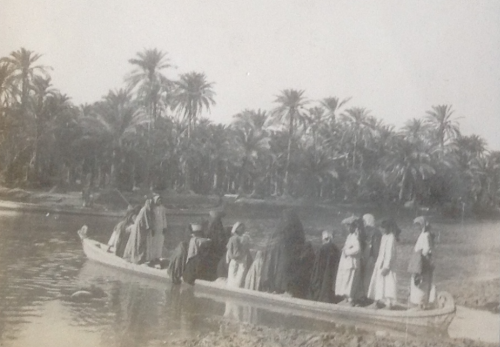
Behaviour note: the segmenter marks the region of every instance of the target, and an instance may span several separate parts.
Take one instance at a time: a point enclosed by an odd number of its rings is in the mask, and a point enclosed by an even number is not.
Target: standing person
[[[380,231],[375,225],[375,217],[371,214],[366,214],[362,216],[364,224],[367,239],[367,243],[366,248],[364,254],[364,279],[363,283],[364,287],[364,296],[368,296],[368,291],[375,265],[379,253],[382,235]]]
[[[147,238],[151,231],[153,226],[153,218],[151,209],[152,201],[151,199],[147,199],[144,205],[139,212],[133,224],[129,239],[125,248],[123,258],[135,264],[142,264],[149,260],[147,257]]]
[[[381,243],[379,252],[371,279],[368,293],[368,297],[374,301],[373,308],[383,307],[387,309],[391,309],[397,301],[397,279],[395,270],[396,258],[396,243],[399,233],[399,229],[393,220],[382,220],[380,227],[383,234],[381,239]]]
[[[251,265],[248,270],[245,280],[244,288],[254,290],[261,290],[261,277],[263,261],[264,259],[262,251],[257,251],[254,259]]]
[[[213,278],[221,277],[217,271],[220,263],[225,261],[226,249],[230,234],[228,238],[221,219],[226,215],[223,211],[218,211],[212,210],[209,214],[208,227],[205,229],[204,236],[211,240],[211,248],[207,260],[207,268],[210,273],[210,277]],[[227,277],[227,275],[223,277]]]
[[[154,221],[153,226],[152,233],[150,238],[151,242],[149,246],[150,248],[148,258],[150,260],[155,259],[162,258],[163,253],[163,249],[165,237],[167,231],[167,227],[166,208],[163,206],[161,197],[157,193],[153,197],[152,211]]]
[[[185,239],[178,244],[178,246],[174,250],[169,260],[168,273],[171,277],[173,284],[180,284],[182,276],[183,276],[187,261],[187,257],[189,242],[190,241]],[[191,225],[188,225],[187,230],[187,235],[192,235],[192,230]]]
[[[264,258],[261,277],[261,287],[263,291],[274,292],[280,294],[288,290],[289,283],[296,269],[292,265],[292,261],[301,251],[305,243],[305,236],[302,224],[296,211],[292,209],[283,210],[282,216],[277,228],[268,240],[266,248],[263,252]]]
[[[354,302],[359,298],[361,290],[360,286],[361,282],[360,273],[360,265],[361,249],[359,236],[363,223],[361,219],[355,219],[349,226],[349,233],[343,248],[342,248],[335,286],[335,294],[344,297],[342,304],[348,304],[354,307]]]
[[[428,220],[423,215],[414,219],[414,224],[416,224],[422,229],[414,248],[414,253],[410,262],[408,271],[412,274],[410,285],[410,303],[416,306],[417,309],[426,309],[432,299],[430,296],[432,287],[433,274],[434,266],[432,260],[432,256],[434,247],[433,242],[433,236],[431,232],[431,226]]]
[[[189,242],[186,260],[186,264],[183,275],[184,282],[193,285],[196,279],[212,280],[207,275],[206,261],[210,248],[210,239],[204,237],[202,224],[191,224],[191,238]]]
[[[335,284],[340,257],[340,251],[333,242],[333,236],[332,232],[326,230],[322,232],[322,244],[316,256],[312,271],[309,292],[309,297],[311,300],[330,303],[334,302],[335,294]]]
[[[229,264],[228,268],[227,287],[243,287],[246,274],[248,268],[247,266],[249,254],[248,242],[245,239],[243,235],[245,228],[244,224],[240,222],[236,222],[231,231],[232,235],[227,244],[227,253],[226,255],[228,264]]]
[[[108,252],[112,252],[119,257],[123,257],[124,251],[128,241],[134,221],[137,215],[140,210],[140,206],[136,206],[135,208],[130,208],[127,212],[125,218],[121,221],[115,226],[112,234],[108,243]]]

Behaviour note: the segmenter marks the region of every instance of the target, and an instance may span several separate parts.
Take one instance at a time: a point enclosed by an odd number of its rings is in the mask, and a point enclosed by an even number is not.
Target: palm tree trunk
[[[289,116],[290,120],[289,125],[289,136],[287,150],[287,156],[285,172],[284,183],[284,195],[288,196],[290,193],[289,171],[290,166],[291,154],[292,141],[293,133],[293,125],[294,127],[293,120],[293,113],[291,110]]]

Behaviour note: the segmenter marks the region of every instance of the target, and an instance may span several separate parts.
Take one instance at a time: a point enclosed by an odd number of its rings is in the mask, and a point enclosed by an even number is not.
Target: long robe
[[[314,250],[310,242],[306,242],[301,248],[296,257],[292,258],[290,265],[292,271],[288,285],[286,290],[294,297],[306,299],[309,291],[311,274],[314,265],[315,255]]]
[[[172,278],[172,282],[177,284],[180,283],[183,274],[185,269],[186,264],[188,243],[189,242],[185,241],[180,243],[175,249],[170,258],[169,266],[168,268],[168,272]]]
[[[152,226],[152,218],[150,214],[150,208],[149,204],[145,204],[139,212],[131,229],[131,233],[124,251],[123,258],[135,264],[141,264],[149,260],[147,257],[147,236],[150,234]]]
[[[311,300],[330,303],[334,302],[335,296],[335,284],[340,257],[340,251],[334,243],[330,242],[322,244],[318,252],[313,266],[309,291],[309,297]]]
[[[396,241],[394,233],[389,233],[382,235],[380,249],[370,283],[368,294],[369,298],[376,301],[380,301],[392,304],[396,303],[397,299],[397,278],[395,269],[396,259]],[[386,269],[389,271],[384,277],[382,274],[382,269]]]
[[[149,237],[150,243],[148,249],[148,257],[150,260],[160,258],[162,258],[165,235],[167,229],[166,208],[162,205],[156,205],[153,209],[153,227],[150,239]]]
[[[435,299],[430,297],[432,287],[433,271],[433,266],[431,260],[432,249],[433,247],[432,236],[429,231],[421,232],[414,247],[414,253],[420,253],[422,257],[422,271],[418,274],[412,274],[410,285],[410,301],[412,304],[425,306]],[[415,285],[415,279],[416,275],[420,275],[420,283]]]
[[[189,246],[186,265],[184,270],[183,277],[184,282],[193,285],[196,279],[210,280],[211,281],[216,278],[212,278],[212,274],[210,270],[207,266],[207,262],[206,260],[211,248],[211,240],[203,238],[197,237],[192,237],[190,241]]]
[[[255,258],[248,270],[245,280],[244,288],[254,290],[260,290],[261,280],[261,276],[263,261],[264,260],[262,251],[258,251],[255,256]]]
[[[350,233],[347,237],[345,244],[342,250],[339,264],[335,286],[335,291],[336,295],[343,296],[353,299],[358,299],[361,295],[360,284],[361,280],[359,272],[361,251],[358,235],[355,233]]]
[[[292,265],[292,260],[300,253],[305,242],[305,236],[302,224],[296,212],[292,210],[285,210],[276,230],[270,237],[266,244],[267,246],[263,253],[264,258],[261,276],[261,290],[270,292],[283,293],[288,290],[289,283],[296,270]]]
[[[371,279],[380,248],[380,246],[382,235],[378,228],[370,226],[366,226],[365,229],[367,233],[367,239],[368,239],[364,262],[364,266],[363,283],[364,296],[367,296]]]
[[[227,258],[229,261],[227,283],[226,281],[228,287],[243,287],[247,270],[248,270],[247,264],[248,262],[249,250],[247,245],[239,235],[234,234],[229,240],[227,246]]]

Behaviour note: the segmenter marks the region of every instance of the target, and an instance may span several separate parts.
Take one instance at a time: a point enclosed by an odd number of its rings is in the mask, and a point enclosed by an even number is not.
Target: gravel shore
[[[354,333],[348,329],[340,332],[318,333],[293,329],[289,330],[226,322],[221,322],[219,331],[210,333],[193,338],[161,342],[166,346],[197,347],[219,346],[224,347],[241,347],[245,346],[260,347],[324,347],[328,346],[343,347],[449,347],[479,347],[494,346],[494,344],[473,341],[466,339],[434,339],[398,338],[385,336],[377,334],[364,334]]]

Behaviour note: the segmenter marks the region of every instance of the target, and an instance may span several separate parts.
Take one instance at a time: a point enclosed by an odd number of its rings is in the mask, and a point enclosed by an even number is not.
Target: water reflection
[[[220,329],[220,319],[272,326],[315,330],[352,329],[348,321],[322,321],[313,316],[305,318],[271,307],[261,307],[222,296],[204,292],[202,288],[180,287],[143,278],[88,261],[83,254],[76,230],[84,224],[89,225],[90,235],[100,241],[107,241],[116,218],[88,218],[81,216],[59,216],[31,213],[0,212],[0,346],[49,346],[53,347],[106,346],[153,346],[172,339],[190,337]],[[436,249],[436,281],[497,274],[500,267],[498,222],[492,223],[473,223],[463,226],[439,224],[434,228],[441,230],[441,240]],[[267,215],[262,220],[253,216],[243,219],[257,244],[269,230],[274,228],[275,219]],[[401,270],[398,274],[402,287],[406,288],[406,252],[412,248],[417,236],[405,229],[398,252]],[[167,247],[172,249],[182,237],[183,227],[188,220],[184,217],[169,218],[173,231]],[[75,300],[70,297],[76,290],[93,286],[103,289],[106,297]],[[321,229],[336,222],[333,217],[326,215],[319,218],[303,220],[308,230]],[[307,236],[314,240],[317,235],[311,233]],[[228,218],[224,223],[229,224],[234,220]],[[338,236],[338,243],[344,241]]]

